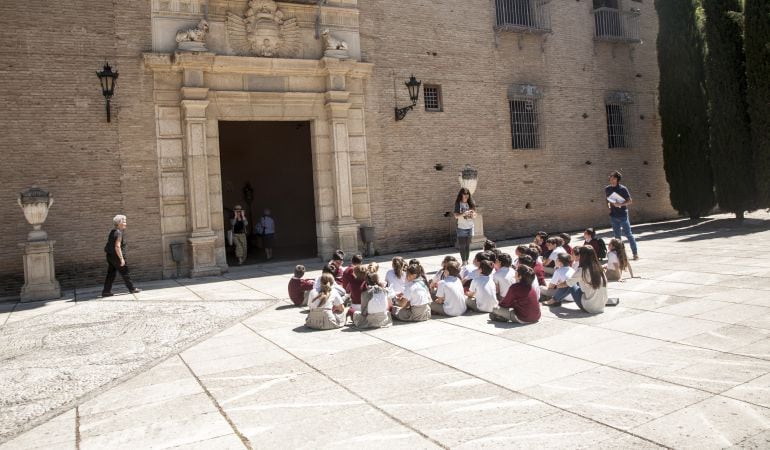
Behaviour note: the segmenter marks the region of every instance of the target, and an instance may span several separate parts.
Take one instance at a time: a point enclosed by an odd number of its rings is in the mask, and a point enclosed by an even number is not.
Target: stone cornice
[[[143,62],[145,69],[152,72],[182,72],[186,70],[198,70],[214,73],[229,73],[252,74],[266,76],[321,76],[326,75],[330,72],[342,73],[354,78],[367,78],[371,75],[374,65],[370,63],[366,63],[349,60],[340,60],[333,58],[323,58],[319,60],[268,58],[215,55],[211,53],[176,53],[172,54],[150,53],[143,53]]]

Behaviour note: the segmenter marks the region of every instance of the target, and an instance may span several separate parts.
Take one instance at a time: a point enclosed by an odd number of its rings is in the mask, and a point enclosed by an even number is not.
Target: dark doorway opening
[[[245,264],[259,262],[266,260],[264,249],[258,248],[259,241],[254,230],[265,208],[270,208],[275,222],[276,233],[273,248],[273,259],[293,259],[317,256],[317,246],[310,122],[275,122],[219,121],[219,141],[225,230],[230,230],[234,205],[241,205],[249,222],[248,254]],[[233,246],[227,245],[228,265],[238,265]],[[254,194],[249,195],[247,185]]]

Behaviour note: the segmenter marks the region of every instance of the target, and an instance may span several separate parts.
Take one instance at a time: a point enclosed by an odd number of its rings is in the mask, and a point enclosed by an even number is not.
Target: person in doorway
[[[138,293],[142,291],[135,287],[130,278],[128,267],[125,260],[126,242],[123,235],[127,225],[127,219],[125,215],[116,215],[113,219],[114,228],[109,233],[107,242],[104,248],[108,265],[108,269],[101,297],[107,297],[112,296],[112,285],[116,277],[116,272],[121,275],[127,288],[130,293]]]
[[[256,226],[256,233],[261,236],[265,252],[266,258],[268,260],[272,259],[273,255],[273,249],[275,230],[275,223],[269,208],[265,208],[262,216]]]
[[[471,196],[470,191],[466,188],[461,188],[458,193],[454,207],[454,216],[457,221],[457,236],[461,258],[461,267],[468,264],[470,249],[470,243],[473,236],[474,228],[474,220],[476,213],[476,206]]]
[[[236,257],[240,266],[246,260],[248,249],[247,240],[248,220],[246,219],[244,211],[241,205],[235,205],[234,210],[234,216],[231,220],[231,224]]]
[[[621,239],[621,231],[628,241],[632,251],[634,260],[638,260],[638,253],[637,244],[632,231],[627,207],[633,205],[633,200],[627,187],[619,183],[623,175],[618,171],[614,171],[609,176],[609,185],[605,187],[605,196],[607,199],[613,233],[615,239]]]

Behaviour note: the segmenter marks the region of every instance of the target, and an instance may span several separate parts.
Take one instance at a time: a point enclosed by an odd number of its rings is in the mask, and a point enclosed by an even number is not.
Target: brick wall
[[[17,193],[34,184],[50,191],[56,199],[43,228],[56,243],[55,259],[58,280],[65,286],[99,283],[104,275],[104,242],[114,215],[121,212],[128,215],[129,262],[135,269],[136,278],[141,278],[157,274],[160,263],[157,168],[150,78],[143,74],[138,55],[151,47],[149,1],[125,1],[96,4],[92,1],[69,1],[66,5],[38,0],[6,0],[0,3],[0,35],[4,44],[0,49],[0,91],[2,135],[0,142],[0,237],[0,296],[17,294],[23,280],[21,251],[17,246],[31,229],[16,202]],[[113,103],[113,122],[107,123],[97,72],[106,58],[120,74]]]
[[[642,9],[642,44],[611,44],[593,41],[592,2],[550,2],[552,33],[537,35],[494,31],[494,0],[385,2],[374,0],[360,0],[362,50],[367,61],[375,64],[375,72],[367,88],[367,136],[370,188],[374,223],[378,236],[377,248],[383,253],[448,244],[450,223],[443,213],[451,210],[459,186],[457,177],[466,163],[480,169],[476,200],[483,208],[486,236],[496,239],[527,235],[537,230],[575,230],[591,225],[608,226],[603,190],[609,171],[620,168],[634,197],[632,222],[673,216],[663,169],[656,99],[658,72],[655,46],[657,19],[652,3],[631,4]],[[507,88],[513,84],[535,84],[544,90],[543,106],[544,148],[536,150],[512,150]],[[629,90],[636,98],[632,110],[635,144],[633,149],[608,149],[604,100],[607,90]],[[408,104],[408,92],[403,84],[412,72],[425,83],[442,85],[444,112],[425,112],[422,99],[403,121],[395,122],[392,108]],[[445,167],[440,172],[433,168],[438,162]]]

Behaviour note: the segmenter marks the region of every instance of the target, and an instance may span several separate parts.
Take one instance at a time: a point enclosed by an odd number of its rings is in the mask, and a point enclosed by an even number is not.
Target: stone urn
[[[47,233],[41,229],[47,217],[50,206],[53,204],[53,197],[47,192],[35,186],[33,186],[27,190],[19,193],[17,201],[23,212],[26,219],[32,226],[33,230],[28,233],[28,241],[43,241],[47,240]]]
[[[478,178],[478,170],[467,164],[462,171],[459,177],[459,181],[461,188],[467,188],[472,195],[474,194],[477,186]]]

